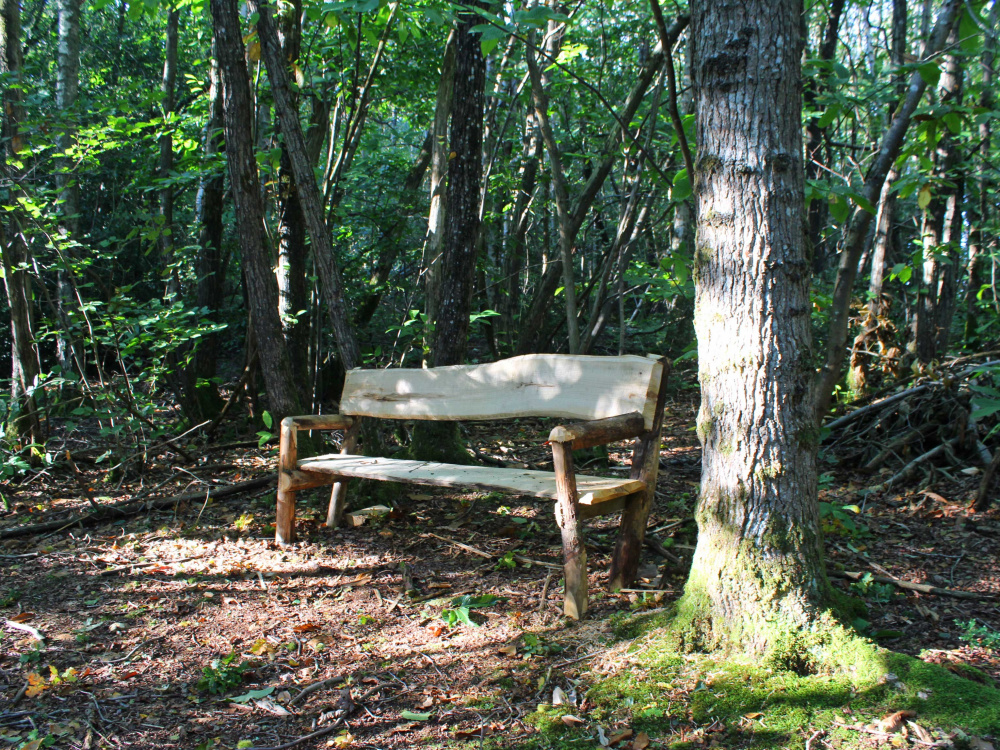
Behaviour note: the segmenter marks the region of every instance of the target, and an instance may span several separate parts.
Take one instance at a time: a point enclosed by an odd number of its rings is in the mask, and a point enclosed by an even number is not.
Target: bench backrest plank
[[[656,401],[662,373],[662,363],[657,359],[632,355],[614,357],[579,355],[531,354],[480,365],[465,365],[424,369],[351,370],[347,374],[339,411],[344,415],[402,419],[443,420],[478,420],[538,416],[586,420],[599,419],[635,412],[643,413],[646,429],[652,429]]]

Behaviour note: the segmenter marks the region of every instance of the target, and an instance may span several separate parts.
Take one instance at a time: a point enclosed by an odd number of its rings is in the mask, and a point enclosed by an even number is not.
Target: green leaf
[[[829,126],[837,117],[841,113],[841,108],[839,104],[834,104],[829,107],[818,119],[816,123],[817,127],[823,129]]]
[[[264,411],[261,416],[264,423],[266,427],[270,430],[273,426],[273,418],[268,411]]]
[[[422,713],[405,710],[400,713],[402,719],[410,721],[426,721],[430,719],[432,715],[431,713]]]
[[[831,194],[829,200],[829,207],[831,215],[839,224],[844,224],[848,218],[850,210],[847,202],[835,194]]]
[[[961,131],[962,125],[961,117],[955,112],[950,112],[942,116],[942,120],[949,129],[952,134],[957,134]]]
[[[672,198],[676,201],[682,201],[688,198],[692,193],[692,187],[687,173],[687,169],[683,168],[678,171],[673,180],[673,185]]]
[[[931,61],[918,66],[917,69],[921,77],[928,86],[936,86],[941,76],[941,70],[938,63]]]
[[[230,701],[241,704],[266,697],[273,693],[275,689],[273,685],[259,690],[252,690],[245,694],[231,698]]]
[[[926,209],[930,204],[932,197],[930,186],[925,184],[918,193],[917,202],[920,209]]]

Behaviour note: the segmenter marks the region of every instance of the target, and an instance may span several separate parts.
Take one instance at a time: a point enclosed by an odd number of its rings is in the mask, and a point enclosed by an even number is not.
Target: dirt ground
[[[694,396],[686,391],[669,406],[651,534],[683,561],[679,566],[648,550],[639,585],[656,592],[611,594],[604,591],[617,516],[587,523],[592,609],[586,621],[574,624],[561,616],[560,543],[550,504],[520,498],[405,487],[392,515],[352,529],[324,529],[326,495],[319,491],[299,495],[299,543],[283,550],[273,544],[274,487],[204,503],[190,500],[99,525],[76,526],[4,541],[0,561],[0,614],[6,622],[0,642],[0,738],[16,748],[281,748],[368,748],[435,747],[492,738],[499,745],[515,747],[536,731],[527,718],[559,688],[584,711],[590,661],[608,650],[612,614],[667,605],[680,594],[697,535],[692,516],[701,460],[693,428]],[[837,577],[834,584],[866,599],[868,633],[890,648],[948,665],[970,664],[1000,681],[1000,658],[968,635],[968,621],[1000,631],[1000,511],[971,515],[967,508],[979,477],[958,474],[911,491],[863,496],[872,479],[847,467],[829,467],[820,499],[834,506],[865,506],[854,531],[834,514],[826,517],[829,571],[873,574],[859,582]],[[161,498],[237,482],[274,471],[274,449],[245,447],[216,451],[193,463],[169,449],[148,459],[144,475],[112,480],[97,465],[79,463],[79,474],[53,468],[26,484],[2,490],[10,509],[0,520],[0,532],[28,523],[61,518],[144,493]],[[526,420],[502,425],[467,425],[467,435],[482,455],[514,465],[545,469],[550,460],[542,422]],[[972,593],[969,598],[933,595],[879,584],[879,576]],[[629,455],[623,444],[610,451],[610,473],[621,467]]]

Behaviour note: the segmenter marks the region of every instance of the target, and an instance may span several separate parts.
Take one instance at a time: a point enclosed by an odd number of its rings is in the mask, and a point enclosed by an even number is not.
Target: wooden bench
[[[611,564],[611,586],[613,591],[631,584],[636,574],[657,476],[665,384],[669,366],[665,359],[635,356],[525,355],[487,364],[420,369],[352,370],[347,374],[338,415],[287,417],[281,423],[276,534],[278,544],[293,543],[296,490],[334,484],[327,524],[337,526],[343,512],[347,479],[360,478],[448,487],[493,490],[554,500],[563,545],[565,580],[565,614],[579,620],[588,607],[586,560],[582,520],[622,511],[619,535]],[[547,437],[553,452],[554,472],[448,464],[356,455],[361,417],[414,420],[492,420],[522,417],[548,417],[586,421],[556,426]],[[576,475],[572,451],[635,437],[628,478]],[[297,431],[346,429],[342,453],[297,459]]]

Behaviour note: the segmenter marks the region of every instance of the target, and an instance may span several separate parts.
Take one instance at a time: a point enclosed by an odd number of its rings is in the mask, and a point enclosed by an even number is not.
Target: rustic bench
[[[487,364],[423,369],[349,370],[337,415],[287,417],[281,423],[276,533],[279,545],[294,542],[295,491],[333,484],[327,524],[336,527],[343,512],[346,482],[350,478],[491,490],[555,500],[556,519],[562,534],[565,581],[565,614],[579,620],[588,607],[586,556],[581,520],[622,511],[619,534],[611,565],[611,590],[631,585],[637,572],[646,524],[657,478],[665,383],[669,368],[665,359],[638,356],[526,355]],[[549,417],[584,421],[554,427],[547,438],[553,453],[554,472],[437,463],[355,455],[362,417],[390,419],[468,421],[528,417]],[[635,437],[630,473],[627,478],[576,475],[572,451]],[[346,429],[342,453],[297,459],[297,431]]]

